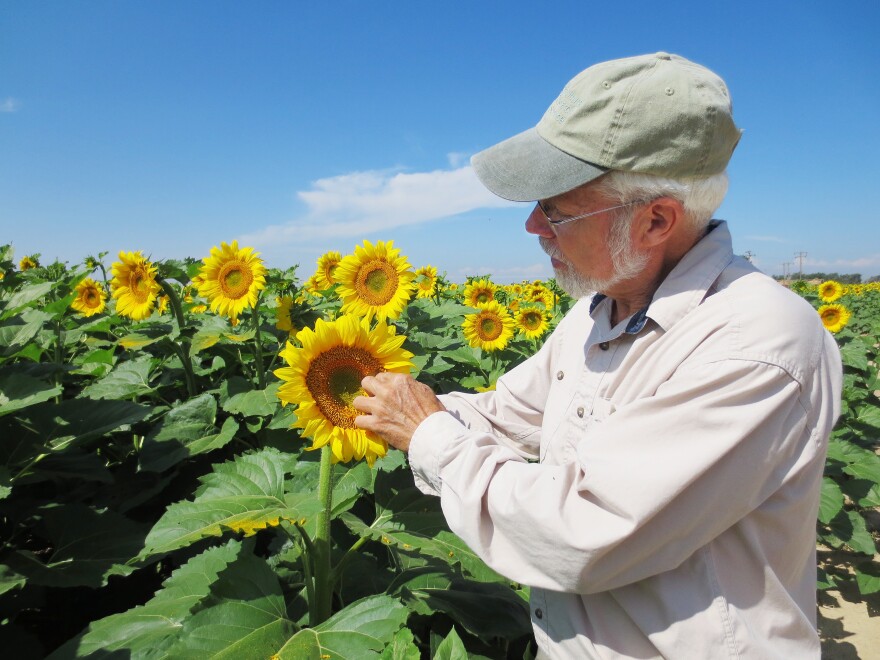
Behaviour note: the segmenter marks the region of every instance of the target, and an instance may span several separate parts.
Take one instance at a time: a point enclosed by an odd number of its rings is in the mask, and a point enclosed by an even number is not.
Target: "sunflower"
[[[318,258],[317,265],[317,269],[315,276],[316,284],[320,290],[326,290],[336,283],[335,270],[342,258],[338,251],[330,251]]]
[[[88,317],[101,313],[105,310],[107,296],[103,287],[94,280],[90,278],[84,278],[75,288],[77,295],[71,305],[73,309]]]
[[[363,246],[355,246],[355,254],[344,257],[337,267],[335,275],[340,285],[338,291],[343,301],[342,313],[350,313],[370,319],[376,317],[381,321],[398,318],[409,301],[415,288],[413,281],[415,276],[406,258],[399,255],[400,250],[393,247],[393,241],[377,241],[375,246],[365,239]]]
[[[119,256],[120,261],[112,263],[111,272],[113,276],[111,283],[112,297],[117,301],[116,308],[118,313],[136,320],[142,320],[148,317],[151,313],[161,288],[155,278],[157,270],[154,265],[142,256],[141,252],[128,252],[120,251]]]
[[[437,288],[437,269],[429,265],[415,271],[415,274],[418,279],[416,284],[417,290],[417,298],[431,298],[436,294]]]
[[[551,309],[554,305],[555,297],[552,291],[542,284],[538,282],[527,285],[523,293],[524,299],[528,302],[535,302],[543,304],[547,309]]]
[[[466,285],[463,293],[464,303],[469,306],[478,308],[483,306],[494,300],[495,293],[498,289],[498,286],[487,279],[475,279]]]
[[[26,256],[21,259],[19,263],[19,270],[23,272],[27,270],[39,267],[39,261],[35,255],[30,256]]]
[[[826,303],[831,303],[838,299],[844,295],[844,287],[838,282],[831,279],[820,284],[817,291],[819,298]]]
[[[527,307],[519,310],[516,319],[516,323],[521,334],[530,339],[536,339],[545,334],[549,327],[549,313],[535,307]]]
[[[463,323],[464,334],[470,345],[488,351],[504,349],[513,335],[515,324],[514,320],[505,308],[499,303],[495,301],[489,301],[478,308],[477,313],[467,315]]]
[[[165,313],[168,309],[170,301],[169,297],[167,295],[163,295],[158,297],[157,304],[157,313],[161,315]]]
[[[303,437],[312,439],[311,450],[330,444],[334,463],[365,458],[370,465],[388,451],[385,441],[373,433],[356,427],[353,420],[361,413],[351,405],[354,398],[365,393],[360,384],[364,377],[382,372],[408,373],[412,365],[409,360],[413,354],[401,348],[406,336],[396,336],[394,327],[380,322],[371,331],[369,319],[346,314],[331,322],[318,319],[314,330],[305,327],[295,337],[303,345],[299,349],[289,342],[280,355],[288,365],[273,372],[283,381],[277,393],[282,404],[297,404],[297,419],[291,428],[301,428]]]
[[[204,259],[198,276],[201,280],[198,285],[199,293],[208,299],[212,311],[236,319],[247,307],[254,307],[257,303],[259,291],[265,288],[266,269],[258,255],[251,247],[238,248],[238,242],[233,240],[231,244],[221,243],[220,248],[212,247],[210,256]]]
[[[291,296],[283,296],[278,301],[278,306],[275,310],[276,322],[275,326],[277,329],[291,333],[295,332],[291,317],[291,310],[294,302]]]
[[[191,313],[199,314],[203,314],[208,310],[208,306],[204,304],[195,304],[190,310]]]
[[[849,321],[851,314],[849,310],[844,306],[839,304],[829,304],[818,307],[818,312],[825,328],[833,333],[839,332]]]

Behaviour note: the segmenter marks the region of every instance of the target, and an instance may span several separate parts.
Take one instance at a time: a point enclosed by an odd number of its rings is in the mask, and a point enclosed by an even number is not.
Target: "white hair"
[[[596,181],[595,190],[604,195],[623,204],[634,201],[654,199],[660,197],[671,197],[682,203],[688,224],[696,231],[703,231],[723,200],[728,188],[728,178],[726,172],[702,178],[672,179],[653,175],[619,171],[611,171]]]

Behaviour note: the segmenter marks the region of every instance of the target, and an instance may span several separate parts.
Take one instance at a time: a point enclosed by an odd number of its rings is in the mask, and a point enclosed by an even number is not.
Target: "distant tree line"
[[[789,279],[816,280],[834,280],[843,284],[859,284],[863,282],[861,273],[849,274],[816,272],[814,273],[804,273],[800,275],[797,273],[791,273],[787,278],[781,275],[773,275],[774,279],[779,280]],[[875,275],[866,280],[864,280],[868,283],[880,281],[880,275]]]

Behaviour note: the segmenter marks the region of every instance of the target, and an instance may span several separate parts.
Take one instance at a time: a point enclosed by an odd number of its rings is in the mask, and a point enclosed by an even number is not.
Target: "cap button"
[[[667,60],[671,60],[671,58],[670,54],[663,52],[658,52],[656,55],[657,59]]]

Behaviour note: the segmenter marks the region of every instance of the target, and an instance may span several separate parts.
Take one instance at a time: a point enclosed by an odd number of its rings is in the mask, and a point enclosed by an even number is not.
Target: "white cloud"
[[[858,269],[863,268],[880,267],[880,254],[867,255],[868,256],[851,259],[836,259],[832,260],[818,259],[805,259],[804,264],[812,267]]]
[[[457,269],[451,274],[454,280],[463,281],[467,276],[491,275],[495,282],[513,282],[537,279],[546,279],[554,275],[548,258],[546,262],[523,266],[507,267],[494,267],[485,265],[476,267],[466,266]]]
[[[331,238],[360,237],[366,234],[402,226],[422,223],[482,208],[515,206],[517,204],[496,197],[481,184],[469,165],[455,169],[416,173],[385,171],[356,172],[314,181],[311,190],[297,192],[298,197],[308,206],[305,215],[282,225],[276,225],[239,237],[239,242],[259,248]]]
[[[7,113],[12,113],[17,111],[21,106],[20,101],[12,97],[8,97],[0,102],[0,112]]]
[[[447,159],[451,168],[455,169],[459,168],[463,165],[469,164],[470,155],[469,153],[461,152],[451,152],[447,155]]]

